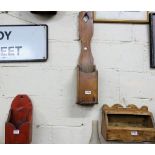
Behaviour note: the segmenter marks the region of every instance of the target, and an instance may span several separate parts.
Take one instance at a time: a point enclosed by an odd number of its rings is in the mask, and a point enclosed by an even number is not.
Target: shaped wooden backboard
[[[26,95],[17,95],[14,99],[11,105],[11,109],[10,109],[8,118],[5,125],[5,143],[8,144],[26,144],[31,143],[32,139],[32,104],[28,96]]]

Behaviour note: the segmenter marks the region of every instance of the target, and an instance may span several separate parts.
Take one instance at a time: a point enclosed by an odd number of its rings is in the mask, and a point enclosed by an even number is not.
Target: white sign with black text
[[[47,25],[8,25],[6,26],[0,25],[0,62],[19,61],[46,61],[48,56],[48,29]]]

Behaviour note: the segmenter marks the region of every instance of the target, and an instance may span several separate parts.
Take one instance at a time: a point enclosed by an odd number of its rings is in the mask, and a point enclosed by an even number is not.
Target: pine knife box
[[[104,138],[108,141],[113,141],[132,142],[151,142],[155,141],[155,129],[153,116],[151,112],[149,112],[147,106],[143,106],[140,108],[134,105],[128,105],[125,109],[122,105],[118,104],[116,104],[111,107],[107,106],[109,105],[104,105],[102,109],[102,127],[101,131]]]

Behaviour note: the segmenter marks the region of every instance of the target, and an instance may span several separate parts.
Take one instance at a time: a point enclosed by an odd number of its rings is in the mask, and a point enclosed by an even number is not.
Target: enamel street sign
[[[10,62],[29,61],[46,61],[48,57],[48,29],[47,25],[4,25],[0,25],[0,62]]]

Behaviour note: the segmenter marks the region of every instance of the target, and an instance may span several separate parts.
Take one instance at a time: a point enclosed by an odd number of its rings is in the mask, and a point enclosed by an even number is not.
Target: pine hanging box
[[[116,104],[111,107],[107,106],[109,105],[104,105],[102,109],[102,127],[101,131],[104,138],[108,141],[113,141],[132,142],[154,142],[155,140],[155,128],[154,121],[152,113],[148,111],[148,107],[147,106],[143,106],[140,108],[132,104],[131,104],[124,108],[123,106],[119,104]]]
[[[81,51],[77,68],[77,104],[84,105],[93,105],[98,103],[98,72],[96,69],[96,65],[95,67],[94,62],[91,50],[91,41],[93,34],[93,12],[87,12],[83,11],[79,13],[79,32],[81,44]]]
[[[5,143],[8,144],[27,144],[31,143],[32,139],[32,105],[31,101],[27,95],[17,95],[12,102],[8,117],[8,118],[5,124]]]

